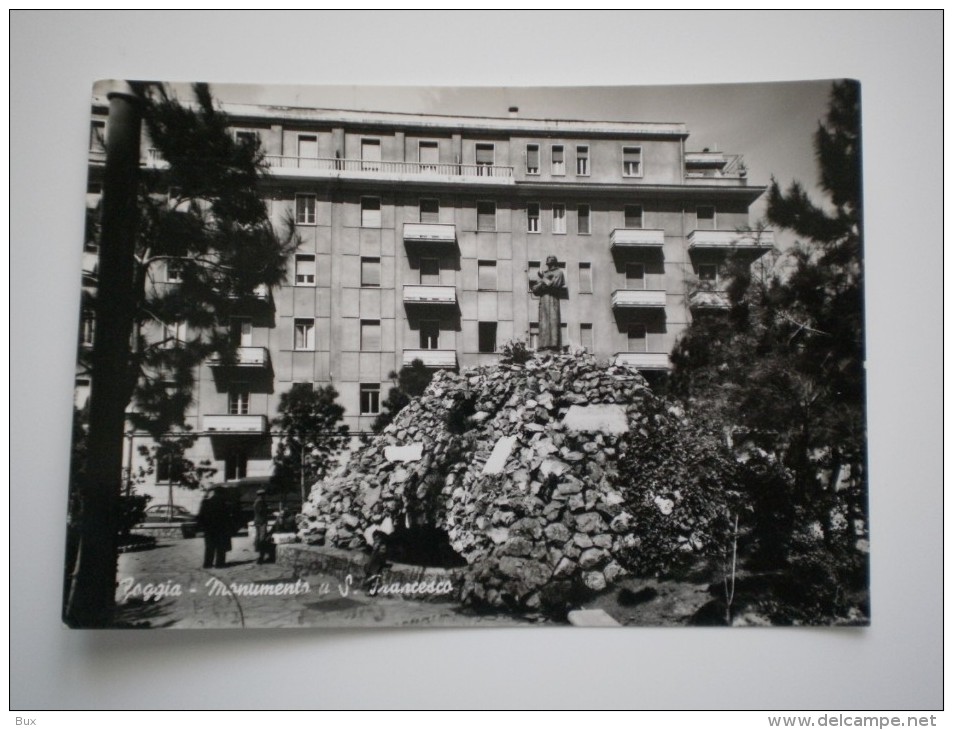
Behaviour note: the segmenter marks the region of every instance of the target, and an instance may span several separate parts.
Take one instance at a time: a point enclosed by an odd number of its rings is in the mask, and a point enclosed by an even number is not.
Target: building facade
[[[351,432],[368,432],[392,383],[389,373],[418,358],[431,368],[465,368],[495,363],[504,344],[517,339],[535,345],[538,303],[528,284],[549,255],[557,257],[568,286],[561,302],[562,343],[649,373],[669,368],[668,354],[693,315],[727,306],[719,285],[720,269],[729,251],[747,252],[752,261],[774,245],[770,231],[750,232],[749,208],[765,188],[749,184],[741,157],[708,150],[688,152],[684,124],[460,117],[239,105],[225,105],[235,136],[257,136],[269,169],[261,190],[276,228],[293,219],[300,241],[283,286],[261,293],[261,307],[228,323],[239,343],[238,364],[225,367],[213,360],[203,365],[188,421],[199,438],[192,458],[211,461],[219,481],[270,474],[274,437],[269,428],[281,394],[297,383],[335,386]],[[89,204],[95,204],[105,106],[94,104]],[[143,142],[143,165],[162,165]],[[160,274],[172,286],[178,276],[172,266]],[[95,249],[85,253],[84,268],[95,266]],[[84,317],[81,338],[91,336],[93,323]],[[140,444],[130,436],[130,466]],[[161,479],[144,489],[168,492]]]

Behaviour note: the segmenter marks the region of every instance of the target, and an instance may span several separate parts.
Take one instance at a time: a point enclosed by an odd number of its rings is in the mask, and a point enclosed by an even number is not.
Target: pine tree
[[[78,505],[70,519],[78,523],[79,556],[64,612],[65,622],[75,626],[108,626],[113,608],[122,465],[122,442],[130,404],[129,423],[155,437],[167,457],[185,453],[173,443],[176,431],[188,440],[184,414],[191,403],[198,365],[213,354],[226,363],[235,361],[237,343],[228,335],[228,318],[260,303],[256,291],[281,283],[296,236],[290,223],[283,237],[273,229],[259,187],[264,158],[256,143],[235,140],[229,132],[227,117],[217,109],[207,85],[194,85],[195,104],[183,105],[159,85],[135,84],[128,93],[111,95],[101,215],[91,220],[87,235],[98,241],[100,253],[95,292],[83,304],[95,313],[96,330],[92,349],[79,360],[92,379],[88,430],[84,435],[87,467],[71,486],[71,501]],[[141,168],[139,142],[143,123],[158,163]]]
[[[832,85],[828,114],[815,134],[820,186],[829,201],[818,205],[796,181],[784,192],[773,179],[768,191],[768,221],[798,234],[799,242],[788,251],[750,266],[737,260],[730,265],[730,311],[723,316],[700,317],[686,331],[673,352],[673,391],[691,400],[699,413],[721,425],[735,441],[745,442],[750,453],[763,454],[763,482],[774,485],[759,492],[764,540],[774,539],[774,556],[785,555],[792,543],[819,525],[827,549],[850,554],[857,537],[855,526],[866,520],[863,288],[860,117],[859,85],[846,80]]]

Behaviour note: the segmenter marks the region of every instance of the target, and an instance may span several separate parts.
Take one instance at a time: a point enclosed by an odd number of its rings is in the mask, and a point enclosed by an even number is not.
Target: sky
[[[825,117],[831,81],[676,86],[502,87],[331,86],[305,86],[213,84],[213,95],[222,102],[267,104],[359,110],[506,117],[510,106],[518,106],[520,117],[594,120],[686,123],[689,132],[688,151],[710,149],[744,156],[750,185],[767,185],[773,175],[783,187],[799,179],[818,203],[824,200],[816,185],[817,173],[812,140],[819,121]],[[765,214],[763,198],[751,206],[752,225]]]

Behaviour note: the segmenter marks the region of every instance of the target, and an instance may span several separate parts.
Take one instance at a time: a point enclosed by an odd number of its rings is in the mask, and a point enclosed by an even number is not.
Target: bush
[[[534,354],[525,341],[518,339],[507,341],[501,348],[501,362],[508,364],[524,364],[533,358]]]

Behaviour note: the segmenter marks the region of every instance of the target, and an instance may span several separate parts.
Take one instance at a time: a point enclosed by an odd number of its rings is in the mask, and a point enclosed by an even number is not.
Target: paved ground
[[[352,582],[325,575],[293,576],[289,568],[273,564],[257,565],[250,536],[234,537],[226,568],[202,569],[203,539],[161,539],[154,549],[120,555],[117,600],[120,607],[119,620],[129,624],[160,628],[255,628],[407,626],[518,626],[527,622],[508,616],[483,616],[469,613],[453,602],[424,601],[394,597],[371,596],[360,589],[361,576],[354,576]]]

